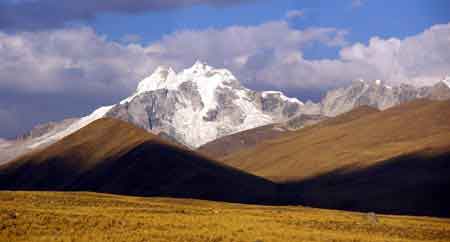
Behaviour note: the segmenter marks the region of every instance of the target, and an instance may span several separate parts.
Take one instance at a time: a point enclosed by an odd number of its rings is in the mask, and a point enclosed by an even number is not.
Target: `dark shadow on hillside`
[[[26,159],[0,169],[0,190],[88,191],[140,196],[159,196],[181,198],[190,198],[230,202],[273,205],[304,205],[314,207],[391,214],[422,215],[445,217],[450,217],[450,152],[434,156],[410,155],[399,157],[362,170],[350,171],[343,169],[306,180],[282,184],[275,184],[267,180],[221,164],[203,157],[193,152],[176,147],[147,140],[126,153],[98,161],[95,166],[86,169],[80,165],[79,158],[73,156],[64,158],[56,156],[41,162]]]
[[[84,171],[78,166],[79,162],[70,161],[56,157],[44,162],[25,162],[0,170],[0,189],[7,190],[36,190],[59,191],[87,191],[140,196],[159,196],[181,198],[190,198],[231,202],[263,204],[274,200],[276,185],[269,181],[207,159],[192,152],[168,145],[147,141],[122,156],[113,158],[100,162],[94,167]]]
[[[429,156],[415,155],[407,155],[393,159],[365,169],[350,172],[343,169],[302,181],[287,183],[280,186],[280,200],[289,204],[300,204],[313,207],[370,212],[368,211],[387,214],[421,215],[427,216],[450,217],[450,152],[438,155]]]

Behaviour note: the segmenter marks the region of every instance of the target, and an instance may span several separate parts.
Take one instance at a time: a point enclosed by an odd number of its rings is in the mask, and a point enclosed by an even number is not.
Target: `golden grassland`
[[[297,206],[262,206],[234,204],[184,199],[154,198],[131,197],[91,193],[67,192],[5,192],[0,192],[0,241],[25,241],[29,242],[50,241],[168,241],[172,242],[183,241],[208,241],[212,242],[227,241],[265,242],[272,241],[382,241],[390,242],[401,241],[450,241],[450,219],[423,217],[391,216],[317,209]]]

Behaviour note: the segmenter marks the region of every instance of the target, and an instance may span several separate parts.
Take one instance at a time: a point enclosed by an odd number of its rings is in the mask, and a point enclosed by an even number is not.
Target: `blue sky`
[[[104,34],[113,40],[119,40],[126,34],[136,34],[142,38],[139,42],[144,44],[160,39],[162,35],[168,34],[181,29],[191,29],[222,28],[235,25],[249,26],[256,25],[271,21],[283,19],[288,11],[295,10],[300,10],[304,12],[304,16],[291,21],[292,26],[301,29],[312,27],[332,27],[349,30],[347,38],[349,42],[358,42],[367,43],[371,37],[376,36],[387,38],[393,37],[402,38],[419,33],[431,25],[442,23],[448,23],[450,19],[450,1],[444,0],[398,0],[394,1],[384,0],[361,0],[359,4],[352,0],[327,1],[323,0],[272,0],[249,3],[223,8],[212,7],[207,5],[134,15],[114,14],[101,14],[93,21],[87,22],[100,33]],[[320,48],[324,46],[311,45],[311,49],[306,49],[306,56],[310,58],[336,57],[338,48]]]
[[[450,0],[334,0],[131,0],[0,0],[0,122],[0,137],[12,137],[28,130],[36,124],[66,118],[86,115],[98,106],[112,104],[131,94],[140,80],[151,74],[158,65],[170,65],[176,70],[188,67],[198,58],[216,67],[229,68],[245,86],[258,90],[280,90],[303,101],[310,99],[318,101],[328,89],[345,85],[356,79],[381,79],[392,85],[407,83],[414,85],[431,85],[450,72]]]

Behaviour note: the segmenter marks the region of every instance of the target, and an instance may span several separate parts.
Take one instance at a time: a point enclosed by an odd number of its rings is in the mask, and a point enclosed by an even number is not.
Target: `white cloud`
[[[108,41],[105,37],[97,35],[91,28],[77,28],[75,29],[66,29],[38,32],[26,32],[15,34],[0,33],[0,88],[6,88],[19,90],[27,92],[74,92],[98,94],[119,92],[125,88],[132,89],[135,83],[129,84],[148,73],[156,64],[146,53],[143,47],[136,45],[122,45],[118,43]]]
[[[367,66],[363,70],[374,78],[384,79],[393,83],[408,82],[419,85],[426,85],[434,82],[450,71],[450,40],[450,24],[444,24],[434,26],[417,35],[402,39],[393,38],[387,39],[382,39],[378,37],[372,37],[367,45],[357,43],[351,46],[342,49],[340,53],[342,61],[348,62],[357,65],[362,65]]]
[[[285,21],[275,21],[253,26],[233,26],[221,29],[189,30],[181,30],[165,36],[158,41],[145,46],[137,44],[123,44],[109,41],[89,28],[64,29],[38,32],[26,32],[15,34],[0,33],[0,87],[28,92],[81,93],[85,95],[121,95],[132,92],[138,80],[151,73],[158,64],[170,65],[179,70],[190,65],[197,59],[202,59],[215,66],[230,68],[245,84],[300,88],[319,88],[335,86],[360,77],[368,79],[382,79],[395,83],[407,81],[418,84],[427,84],[435,81],[450,70],[450,24],[436,25],[417,35],[402,39],[372,37],[368,44],[356,43],[349,46],[345,38],[347,31],[333,28],[311,28],[300,30],[293,28]],[[341,48],[339,59],[308,60],[303,57],[303,49],[312,43],[320,43],[329,47]]]
[[[199,31],[183,30],[166,36],[149,47],[158,52],[160,59],[179,68],[184,67],[198,58],[207,61],[214,66],[224,66],[233,70],[239,76],[242,81],[263,81],[272,85],[281,85],[295,81],[291,79],[287,80],[285,76],[275,79],[270,78],[273,74],[264,76],[265,70],[277,66],[289,69],[293,61],[292,58],[302,59],[302,50],[312,43],[317,42],[330,47],[338,47],[346,45],[345,36],[348,31],[331,28],[311,28],[300,30],[293,28],[285,21],[276,21],[254,26],[235,26],[222,29],[210,29]],[[300,84],[302,80],[296,79]]]
[[[305,88],[323,88],[341,85],[357,78],[374,79],[383,79],[394,85],[403,82],[419,85],[429,85],[437,81],[450,70],[450,24],[436,25],[416,35],[403,39],[392,38],[386,39],[375,37],[371,38],[368,44],[356,43],[349,46],[345,38],[347,31],[333,28],[314,28],[299,30],[290,27],[288,23],[283,21],[276,21],[257,26],[243,27],[236,26],[223,29],[210,29],[202,31],[180,31],[165,37],[160,41],[151,46],[159,51],[160,58],[167,63],[177,63],[179,67],[185,66],[196,58],[204,59],[217,66],[225,66],[230,68],[240,76],[243,81],[256,82],[282,87]],[[330,47],[341,47],[339,58],[335,59],[307,60],[303,56],[303,49],[313,42],[319,42]]]
[[[305,14],[304,10],[291,10],[287,12],[285,17],[288,19],[300,18],[305,16]]]
[[[128,43],[133,43],[138,42],[143,38],[140,35],[136,34],[128,34],[124,35],[121,39],[121,43],[122,42],[127,44]]]
[[[27,92],[44,93],[80,93],[94,95],[112,95],[132,91],[138,80],[149,74],[159,64],[170,65],[180,69],[192,64],[196,59],[201,59],[219,67],[225,66],[246,77],[280,58],[297,52],[312,42],[319,42],[328,46],[341,46],[345,44],[345,31],[332,28],[311,28],[303,30],[293,29],[286,21],[274,21],[255,26],[234,26],[222,29],[208,29],[199,31],[189,30],[178,31],[172,34],[165,36],[159,41],[146,46],[135,44],[124,44],[110,41],[94,32],[91,28],[78,28],[8,34],[0,32],[0,88],[5,88]],[[262,54],[266,54],[267,60],[258,59]]]

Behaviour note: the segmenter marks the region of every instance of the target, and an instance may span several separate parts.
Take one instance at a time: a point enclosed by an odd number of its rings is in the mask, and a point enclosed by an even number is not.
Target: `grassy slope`
[[[156,136],[127,123],[113,119],[101,119],[93,123],[45,149],[27,155],[0,168],[0,189],[39,190],[75,190],[105,192],[133,195],[183,197],[242,202],[256,202],[274,196],[275,185],[265,180],[223,165],[180,147],[167,143]]]
[[[419,100],[381,112],[373,112],[366,108],[357,110],[300,131],[295,134],[268,141],[251,149],[233,155],[224,162],[258,175],[283,183],[279,191],[281,201],[290,204],[301,204],[315,207],[362,211],[374,211],[387,214],[407,214],[450,217],[449,203],[450,175],[450,101],[441,102],[423,101]]]
[[[381,112],[376,112],[367,108],[358,109],[354,111],[323,122],[311,127],[298,131],[293,134],[264,142],[257,146],[231,155],[222,159],[225,163],[258,175],[278,181],[298,181],[335,171],[344,168],[349,171],[367,168],[379,162],[403,155],[421,151],[425,149],[429,152],[439,153],[450,150],[450,101],[438,102],[419,100]]]
[[[282,136],[286,136],[292,133],[292,130],[310,126],[326,119],[325,117],[318,115],[301,115],[291,119],[286,123],[273,124],[259,127],[243,131],[222,137],[201,146],[195,151],[217,160],[232,154],[255,146],[264,141],[275,139]]]
[[[207,156],[215,159],[220,158],[244,149],[247,149],[256,145],[263,140],[268,140],[276,138],[291,132],[283,129],[277,129],[275,125],[268,125],[259,127],[252,129],[225,136],[221,138],[217,139],[199,147],[196,151]]]
[[[389,216],[376,215],[376,219],[368,214],[315,209],[304,207],[284,207],[256,206],[201,201],[197,200],[129,197],[90,193],[20,192],[0,192],[0,241],[82,241],[96,242],[101,241],[131,241],[173,242],[192,241],[202,242],[239,241],[247,242],[260,241],[327,241],[342,242],[355,241],[386,242],[407,241],[411,242],[422,241],[450,241],[450,220],[424,217]]]

